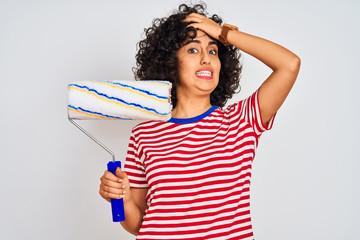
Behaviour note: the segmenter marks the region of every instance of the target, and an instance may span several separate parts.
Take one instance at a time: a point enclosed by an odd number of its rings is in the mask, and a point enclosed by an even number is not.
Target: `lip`
[[[197,70],[195,74],[195,75],[197,78],[210,80],[213,79],[213,70],[210,68],[202,68],[198,70]],[[207,71],[211,72],[211,76],[200,76],[196,75],[197,72],[201,72],[202,71]]]

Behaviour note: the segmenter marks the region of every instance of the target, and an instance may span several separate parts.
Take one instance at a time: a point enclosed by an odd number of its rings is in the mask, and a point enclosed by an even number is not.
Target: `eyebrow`
[[[184,46],[194,42],[195,43],[200,43],[198,44],[202,43],[198,40],[190,40],[184,44]],[[218,45],[216,41],[211,41],[207,44],[210,45]]]

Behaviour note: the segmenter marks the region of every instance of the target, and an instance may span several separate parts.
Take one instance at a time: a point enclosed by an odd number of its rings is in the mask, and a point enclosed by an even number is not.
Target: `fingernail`
[[[125,189],[125,185],[122,185],[122,188]]]
[[[126,191],[124,189],[123,194],[126,194]]]
[[[120,184],[122,181],[122,179],[120,179],[119,182]]]

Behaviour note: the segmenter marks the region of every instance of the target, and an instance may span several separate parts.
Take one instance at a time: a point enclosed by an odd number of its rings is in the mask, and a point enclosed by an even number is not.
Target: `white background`
[[[0,149],[0,239],[135,239],[117,224],[112,222],[109,204],[98,195],[99,179],[111,157],[76,128],[67,121],[67,83],[77,80],[95,80],[134,79],[131,69],[135,64],[136,43],[142,38],[143,29],[150,26],[152,19],[169,15],[181,1],[126,1],[114,0],[90,1],[1,0],[0,5]],[[218,13],[226,22],[239,26],[240,30],[269,39],[290,49],[302,58],[302,67],[297,81],[288,98],[278,113],[273,129],[262,136],[253,167],[253,173],[251,205],[255,238],[259,240],[350,239],[360,239],[358,230],[360,209],[359,142],[356,136],[359,132],[359,78],[360,35],[359,0],[306,0],[300,1],[268,0],[207,1],[209,13]],[[119,160],[124,160],[131,128],[138,122],[128,121],[82,121],[82,125],[96,136],[115,152]],[[231,102],[244,98],[256,90],[269,74],[270,70],[260,62],[247,55],[243,55],[244,70],[242,80],[242,91]]]

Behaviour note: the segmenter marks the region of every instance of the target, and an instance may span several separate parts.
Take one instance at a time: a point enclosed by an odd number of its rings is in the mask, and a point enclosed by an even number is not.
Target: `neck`
[[[191,118],[200,115],[210,109],[212,106],[210,103],[210,98],[206,98],[208,99],[178,99],[177,105],[176,106],[172,111],[172,117],[177,118]]]

